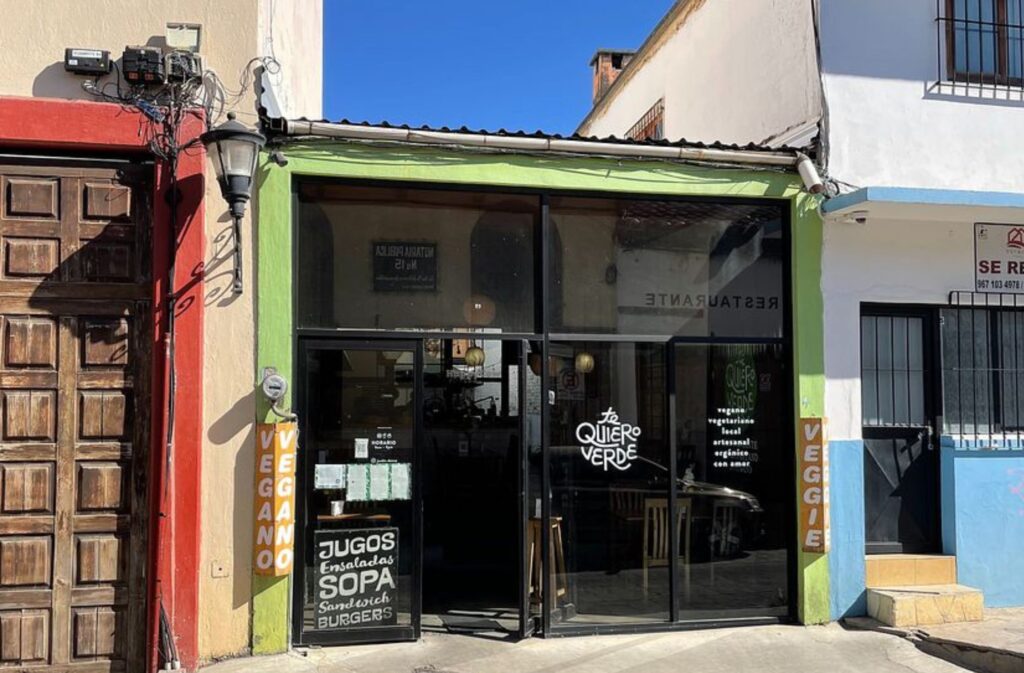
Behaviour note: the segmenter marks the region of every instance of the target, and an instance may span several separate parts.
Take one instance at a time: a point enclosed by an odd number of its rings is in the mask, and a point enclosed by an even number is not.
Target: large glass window
[[[781,344],[711,345],[679,344],[675,348],[677,500],[680,523],[680,567],[679,594],[681,619],[787,615],[789,601],[787,554],[792,527],[792,472],[788,383]]]
[[[669,620],[668,464],[666,350],[664,344],[588,342],[555,342],[550,345],[549,383],[552,394],[550,443],[552,580],[556,618],[571,623],[613,623]]]
[[[298,187],[297,323],[301,327],[326,327],[371,330],[459,330],[498,333],[535,331],[534,255],[536,222],[539,214],[539,197],[394,187],[378,188],[309,183]]]
[[[550,320],[552,332],[707,337],[783,337],[784,255],[782,208],[778,206],[755,206],[690,202],[564,198],[552,198],[550,207],[553,235]]]

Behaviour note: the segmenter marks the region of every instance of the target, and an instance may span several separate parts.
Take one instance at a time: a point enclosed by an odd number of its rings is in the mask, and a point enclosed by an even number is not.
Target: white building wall
[[[716,141],[735,143],[758,142],[819,116],[819,89],[810,0],[691,0],[684,3],[678,25],[669,29],[661,45],[635,59],[622,75],[622,79],[580,129],[584,134],[623,136],[659,98],[665,97],[665,137],[671,140]]]
[[[829,113],[829,174],[835,178],[857,186],[883,186],[995,191],[1021,191],[1024,187],[1024,136],[1019,132],[1024,120],[1024,97],[1020,92],[982,98],[975,94],[933,91],[939,68],[935,0],[832,0],[821,3],[822,62]]]
[[[978,221],[1024,223],[1024,211],[1017,209],[911,205],[907,206],[874,206],[865,224],[840,221],[825,221],[822,266],[822,287],[824,302],[826,409],[831,437],[835,439],[861,439],[860,339],[860,308],[862,303],[889,303],[946,305],[952,290],[971,290],[974,285],[974,223]]]

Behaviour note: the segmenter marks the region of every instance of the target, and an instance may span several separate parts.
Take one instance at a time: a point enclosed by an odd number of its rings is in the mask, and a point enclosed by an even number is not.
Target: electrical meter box
[[[203,69],[202,64],[202,59],[200,55],[189,51],[173,51],[165,55],[165,66],[166,80],[169,82],[182,82],[191,79],[201,77]]]
[[[111,69],[111,64],[109,51],[104,50],[77,48],[65,48],[64,65],[65,71],[81,75],[93,75],[98,76],[108,74]]]
[[[126,47],[122,56],[122,69],[125,79],[131,83],[136,84],[150,85],[163,83],[166,79],[163,53],[159,48],[143,46],[136,47]]]

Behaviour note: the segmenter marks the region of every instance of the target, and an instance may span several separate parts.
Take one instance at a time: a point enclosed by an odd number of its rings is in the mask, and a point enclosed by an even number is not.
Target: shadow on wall
[[[239,399],[210,426],[207,435],[212,451],[231,450],[236,444],[241,447],[236,453],[234,468],[230,483],[235,485],[234,505],[235,513],[231,532],[234,563],[231,569],[232,593],[232,608],[237,609],[248,605],[251,599],[251,567],[252,521],[249,515],[252,510],[252,489],[246,487],[254,481],[254,455],[251,447],[255,446],[255,429],[253,423],[255,416],[255,391],[251,391]],[[227,475],[205,475],[211,485],[227,482]]]
[[[230,214],[224,213],[218,218],[217,222],[220,229],[212,241],[212,250],[203,272],[206,293],[204,299],[205,307],[227,307],[234,303],[241,295],[234,294],[232,287],[234,276],[234,251],[236,243],[234,239],[233,224]],[[247,291],[255,292],[255,287]],[[256,277],[251,273],[250,278]]]
[[[95,98],[82,88],[82,82],[86,80],[79,76],[75,76],[65,71],[63,61],[57,61],[43,69],[36,77],[33,82],[32,93],[33,97],[43,97],[68,99]]]

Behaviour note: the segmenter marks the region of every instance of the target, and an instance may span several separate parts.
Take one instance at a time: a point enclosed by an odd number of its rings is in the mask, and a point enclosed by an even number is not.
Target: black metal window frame
[[[1016,422],[1008,423],[1004,399],[1007,377],[1012,376],[1016,381],[1024,377],[1024,358],[1020,354],[1024,347],[1024,329],[1018,328],[1024,317],[1024,294],[992,294],[967,291],[952,291],[949,296],[948,310],[957,310],[958,322],[964,316],[970,316],[971,338],[978,333],[975,327],[980,313],[985,322],[983,327],[988,338],[984,346],[985,360],[979,365],[976,357],[977,351],[975,338],[963,339],[958,323],[955,349],[942,348],[943,400],[947,398],[945,377],[947,372],[956,372],[957,402],[955,425],[949,423],[951,409],[945,409],[944,426],[958,428],[956,434],[963,438],[1013,440],[1019,443],[1024,437],[1024,390],[1017,386],[1017,395],[1014,407]],[[965,432],[964,387],[970,384],[974,390],[971,407],[973,427],[972,432]],[[1013,353],[1012,363],[1005,356],[1008,344],[1004,340],[1003,321],[1007,316],[1011,317],[1012,327],[1009,346]],[[985,404],[979,414],[979,387],[986,393]],[[979,430],[979,419],[983,415],[986,431]],[[944,360],[951,350],[955,355],[955,361]]]
[[[862,410],[862,427],[890,428],[895,427],[931,427],[940,408],[941,398],[934,384],[938,379],[940,373],[934,369],[939,363],[940,341],[939,326],[935,308],[930,306],[894,304],[863,303],[860,312],[860,337],[858,341],[861,345],[861,385],[864,386],[863,376],[864,370],[863,355],[863,319],[868,318],[914,318],[923,320],[922,333],[922,374],[925,386],[922,402],[925,422],[923,426],[909,422],[905,423],[887,422],[869,423]],[[877,392],[878,381],[876,378],[876,401],[882,396]],[[896,386],[896,376],[893,375],[891,385]],[[893,401],[896,397],[895,389],[891,394]],[[876,332],[876,351],[878,346]],[[908,377],[907,386],[911,385]],[[909,351],[906,356],[909,362]],[[908,389],[908,401],[910,394]]]
[[[419,341],[431,338],[480,338],[540,343],[542,349],[541,400],[547,400],[550,392],[549,362],[551,341],[627,341],[664,343],[667,350],[667,368],[673,367],[676,344],[781,344],[787,368],[795,367],[793,307],[792,218],[787,199],[765,197],[707,196],[609,192],[605,191],[494,187],[487,185],[348,178],[314,175],[297,175],[292,178],[291,222],[293,277],[292,289],[293,361],[298,363],[303,339],[334,339],[348,341]],[[298,286],[294,275],[298,264],[299,186],[311,182],[367,187],[390,187],[537,196],[541,220],[535,238],[535,309],[535,332],[491,334],[457,331],[378,330],[298,326]],[[551,333],[550,269],[553,238],[549,202],[551,197],[574,197],[640,201],[665,201],[754,206],[778,206],[782,220],[785,256],[783,266],[783,334],[779,337],[700,337],[565,333]],[[787,493],[787,555],[788,613],[784,618],[772,616],[692,620],[680,620],[680,603],[676,589],[678,585],[678,532],[670,525],[670,578],[670,619],[664,622],[573,625],[553,623],[552,574],[545,570],[542,575],[542,613],[538,618],[541,637],[669,631],[723,626],[789,623],[798,620],[797,486],[794,424],[786,440],[792,450],[784,452],[789,474],[794,474]],[[550,523],[552,514],[550,459],[550,404],[541,404],[542,445],[541,554],[546,563],[551,557]],[[670,472],[676,474],[675,407],[674,375],[665,376],[669,390],[666,410],[670,441]],[[293,589],[292,641],[300,644],[320,639],[304,637],[295,612],[301,609],[302,594]],[[785,392],[793,419],[797,409],[795,372],[790,371]],[[670,480],[669,521],[676,520],[678,506],[675,480]],[[520,624],[524,635],[534,631],[532,624]],[[297,506],[297,522],[305,504],[300,496]],[[520,524],[524,537],[528,515]],[[296,542],[297,552],[306,542],[300,538]],[[422,597],[418,588],[414,599],[418,604]]]
[[[992,21],[973,18],[968,14],[958,15],[957,0],[936,0],[937,73],[940,81],[972,88],[1024,88],[1024,0],[964,0],[964,9],[977,8],[978,16],[982,16],[984,7],[991,6],[993,11]],[[985,53],[985,34],[991,34],[991,53]],[[975,51],[971,35],[977,42],[977,53],[982,63],[972,63]],[[963,53],[965,59],[964,68],[957,68],[958,52]],[[1018,42],[1016,58],[1011,54],[1011,41]],[[1009,21],[1012,9],[1016,9],[1016,21]],[[985,67],[989,56],[994,67]],[[1018,66],[1014,75],[1013,65]],[[962,33],[962,40],[957,36]]]

